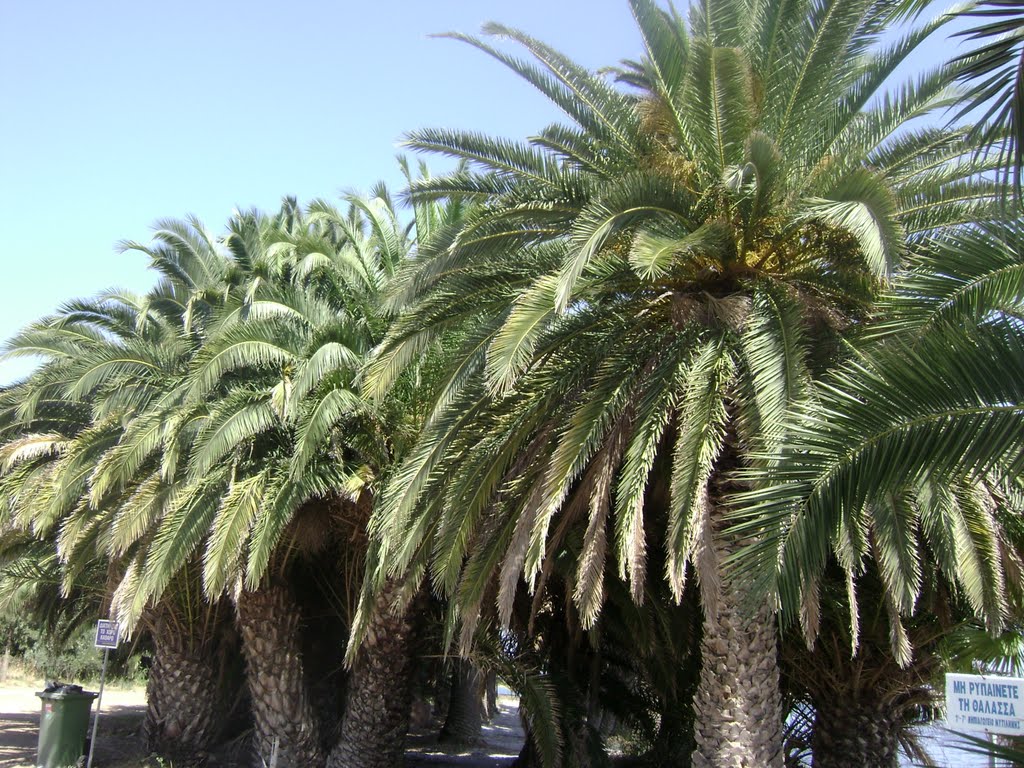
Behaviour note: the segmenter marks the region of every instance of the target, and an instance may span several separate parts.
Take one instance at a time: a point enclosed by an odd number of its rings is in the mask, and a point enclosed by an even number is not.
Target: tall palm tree
[[[914,615],[902,617],[895,628],[886,598],[886,588],[877,568],[868,562],[857,577],[857,624],[851,628],[846,579],[839,568],[832,568],[821,583],[821,632],[812,647],[797,626],[786,626],[780,648],[780,663],[786,694],[810,705],[811,716],[803,734],[815,765],[830,768],[897,768],[901,753],[915,764],[929,764],[926,747],[920,738],[922,725],[932,719],[937,706],[943,668],[943,640],[964,618],[972,615],[969,603],[958,591],[948,589],[936,570],[923,563],[923,586]],[[891,649],[894,635],[915,649],[911,660],[903,659]]]
[[[471,168],[411,186],[413,200],[470,194],[481,203],[450,248],[415,262],[397,299],[408,303],[369,373],[372,391],[383,393],[402,364],[443,332],[462,334],[418,449],[396,474],[375,523],[385,554],[379,574],[429,566],[436,586],[457,601],[465,638],[470,638],[489,584],[496,577],[498,613],[507,622],[520,576],[538,590],[562,532],[576,521],[586,529],[572,596],[586,626],[594,623],[604,600],[607,559],[641,600],[652,520],[663,515],[668,582],[679,600],[694,566],[704,610],[703,669],[696,697],[696,765],[782,765],[774,608],[722,565],[749,541],[726,517],[741,470],[781,439],[788,410],[807,397],[809,381],[835,358],[843,333],[861,323],[912,238],[995,214],[998,185],[982,176],[994,161],[972,153],[963,140],[968,130],[906,126],[951,104],[949,72],[931,71],[880,99],[892,70],[945,19],[937,19],[884,48],[880,39],[893,8],[886,2],[706,3],[693,5],[688,21],[645,0],[631,1],[646,55],[618,70],[619,88],[521,32],[492,23],[485,31],[520,44],[530,59],[520,59],[480,39],[453,34],[498,59],[549,97],[575,124],[550,126],[525,144],[443,129],[411,133],[409,146],[468,160]]]
[[[113,608],[131,629],[152,624],[158,655],[151,679],[150,743],[161,752],[178,751],[198,738],[205,747],[225,718],[187,710],[180,704],[211,708],[219,698],[201,687],[223,684],[216,668],[206,675],[193,661],[212,651],[181,633],[183,596],[186,616],[202,622],[222,603],[223,584],[203,591],[204,566],[194,544],[205,533],[201,524],[230,489],[231,462],[216,467],[218,429],[253,399],[237,392],[194,395],[193,361],[212,341],[245,320],[284,309],[284,305],[260,301],[262,293],[276,291],[281,266],[264,252],[253,253],[250,220],[239,216],[241,222],[227,242],[213,237],[196,220],[160,222],[152,246],[127,243],[124,247],[144,251],[164,280],[146,297],[107,297],[89,306],[82,302],[58,321],[45,320],[12,341],[12,348],[24,352],[43,350],[51,359],[35,380],[36,399],[52,392],[64,403],[88,397],[92,405],[61,476],[70,481],[56,496],[61,505],[50,517],[62,521],[61,554],[70,563],[88,563],[100,549],[123,562]],[[279,695],[281,680],[303,688],[302,668],[296,673],[286,662],[297,658],[298,610],[282,585],[274,585],[259,596],[239,601],[239,617],[251,666],[258,748],[268,759],[275,735],[289,748],[306,749],[315,757],[321,748],[309,723],[311,704],[300,696]],[[252,481],[224,500],[235,513],[253,503]],[[273,227],[289,234],[294,228],[295,204],[287,200]],[[281,632],[250,631],[269,612],[277,622],[263,625]],[[167,681],[181,682],[178,691],[167,692]],[[198,481],[193,469],[208,461]],[[36,401],[26,396],[23,411]]]
[[[1024,501],[1020,486],[1022,407],[1021,375],[1024,356],[1020,327],[1024,288],[1019,221],[952,233],[919,243],[909,268],[878,307],[879,319],[859,341],[857,355],[827,376],[776,456],[753,471],[761,487],[743,495],[744,515],[759,544],[745,553],[779,595],[784,615],[799,617],[809,644],[819,635],[819,586],[840,576],[847,583],[848,635],[858,642],[862,613],[882,611],[890,631],[889,657],[911,670],[912,627],[921,625],[920,613],[947,612],[950,621],[974,620],[995,634],[1020,610],[1022,591],[1018,520]],[[855,693],[830,690],[824,696],[886,724],[890,741],[898,734],[898,718],[877,716],[883,707],[899,701],[901,670]],[[823,759],[834,765],[855,765],[874,758],[851,749],[849,741]],[[859,593],[870,569],[884,589],[866,601]],[[917,652],[913,665],[938,663],[935,642]],[[944,597],[944,605],[936,606],[935,591]],[[891,745],[872,754],[893,754]],[[819,747],[837,740],[826,735]]]
[[[274,428],[288,392],[264,375],[258,380],[240,375],[248,367],[265,365],[268,345],[249,338],[247,347],[238,337],[253,327],[263,327],[283,316],[290,321],[310,307],[301,289],[290,287],[292,263],[280,254],[291,239],[311,238],[295,201],[286,200],[276,217],[253,212],[236,215],[227,238],[209,241],[215,246],[197,270],[192,249],[176,244],[145,249],[182,290],[183,329],[197,339],[191,355],[167,386],[166,396],[133,414],[123,437],[94,477],[94,483],[113,486],[134,475],[140,460],[157,453],[172,470],[164,473],[162,501],[146,519],[138,520],[130,508],[122,508],[115,525],[134,530],[138,545],[135,558],[118,591],[116,607],[130,625],[144,616],[152,602],[163,601],[182,571],[199,561],[203,593],[214,603],[234,587],[255,510],[262,507],[270,514],[293,514],[299,490],[309,495],[324,478],[312,471],[292,484],[283,470],[291,435]],[[301,611],[283,573],[274,572],[237,594],[237,608],[255,720],[254,761],[269,760],[274,751],[280,765],[322,763],[323,747],[301,660]],[[243,347],[250,357],[232,358]],[[201,545],[207,540],[211,543],[203,559]],[[210,376],[210,368],[219,364],[223,369]]]

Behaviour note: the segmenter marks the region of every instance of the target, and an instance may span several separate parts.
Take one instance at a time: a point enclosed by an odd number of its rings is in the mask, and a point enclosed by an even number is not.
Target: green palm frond
[[[271,403],[269,395],[265,392],[241,389],[233,392],[219,401],[197,437],[195,451],[189,465],[189,473],[196,478],[205,477],[213,468],[224,463],[224,457],[244,447],[251,438],[274,429],[281,423]]]
[[[685,85],[690,54],[690,39],[685,26],[678,17],[669,17],[667,13],[649,0],[631,0],[630,7],[644,43],[646,56],[641,65],[646,73],[645,80],[669,109],[678,134],[685,134],[691,118],[679,107],[686,94]]]
[[[877,512],[887,510],[906,486],[930,477],[941,483],[957,477],[976,479],[992,472],[1013,477],[1024,461],[1019,442],[1011,438],[1020,428],[1024,392],[1018,391],[1024,354],[1021,337],[1014,328],[1005,326],[967,334],[957,329],[920,337],[913,345],[899,344],[840,368],[816,394],[820,400],[788,438],[778,463],[750,473],[751,478],[767,480],[767,485],[739,496],[747,528],[760,531],[764,537],[748,556],[768,572],[775,573],[777,553],[781,552],[780,590],[785,605],[792,605],[800,581],[824,568],[827,549],[838,527],[850,527],[871,504]],[[984,516],[961,495],[954,506],[971,518],[952,530],[955,539],[945,549],[956,554],[957,572],[949,575],[954,581],[964,576],[977,582],[964,584],[975,605],[998,617],[1001,608],[983,596],[984,584],[998,584],[977,567],[994,562],[991,542],[976,557]],[[888,555],[890,576],[908,571]],[[896,542],[895,516],[890,512],[887,536]],[[976,559],[969,569],[965,557]],[[968,536],[957,540],[957,530]]]
[[[537,340],[555,314],[555,297],[559,282],[557,275],[548,275],[539,279],[516,299],[506,319],[488,347],[485,368],[492,394],[500,396],[508,391],[531,360]]]
[[[132,421],[119,438],[117,444],[100,459],[90,477],[89,499],[93,507],[98,508],[104,497],[111,491],[121,492],[129,482],[137,477],[140,469],[147,460],[163,446],[166,435],[167,412],[158,408],[144,413],[143,417]]]
[[[879,177],[865,171],[847,174],[840,184],[833,188],[824,199],[812,199],[807,201],[804,217],[811,220],[817,219],[837,228],[848,231],[856,237],[866,264],[876,277],[884,279],[890,276],[899,257],[904,237],[897,219],[898,210],[892,195]]]
[[[572,228],[570,249],[560,274],[555,307],[563,312],[570,302],[578,281],[589,263],[618,230],[645,220],[661,221],[666,220],[688,229],[692,221],[687,204],[691,202],[690,194],[671,179],[659,174],[637,173],[623,176],[608,186],[598,198],[582,210]]]
[[[211,392],[227,374],[242,368],[252,367],[271,370],[294,364],[300,358],[305,335],[301,326],[290,322],[278,322],[267,319],[238,325],[228,329],[214,341],[203,347],[196,359],[191,376],[190,398],[199,399]]]
[[[140,481],[120,505],[111,525],[109,553],[116,558],[126,554],[152,530],[164,514],[175,502],[175,497],[181,490],[180,486],[165,482],[156,472]]]
[[[1005,223],[940,237],[922,244],[909,272],[900,280],[893,295],[879,307],[880,320],[868,333],[873,336],[883,336],[894,333],[925,332],[934,327],[981,324],[993,317],[1020,317],[1024,310],[1024,265],[1021,260],[1021,236],[1019,223]]]
[[[999,138],[1008,133],[1007,143],[999,150],[1006,168],[1013,172],[1018,195],[1021,187],[1020,173],[1024,163],[1024,60],[1024,10],[1018,2],[1003,0],[979,0],[962,13],[967,18],[979,20],[977,24],[957,34],[978,46],[954,60],[958,79],[972,87],[971,94],[960,107],[959,117],[983,108],[984,114],[978,122],[980,134],[988,138]]]
[[[709,179],[721,177],[728,166],[735,162],[757,118],[754,92],[756,76],[743,53],[736,48],[719,46],[705,39],[698,38],[693,41],[690,60],[693,84],[686,95],[690,101],[688,131],[694,145],[695,157]]]
[[[294,477],[301,474],[323,448],[332,429],[345,418],[357,414],[366,413],[368,409],[362,399],[353,391],[339,387],[329,389],[320,397],[313,399],[309,405],[308,410],[299,420],[297,438],[293,451],[290,471]]]
[[[0,447],[0,471],[8,474],[16,465],[41,459],[56,458],[65,453],[68,448],[67,440],[64,436],[56,433],[47,433],[43,434],[32,434],[16,437]]]
[[[687,373],[686,387],[677,405],[680,417],[679,433],[674,446],[671,479],[671,505],[668,523],[668,576],[675,600],[681,600],[685,583],[686,569],[697,548],[703,541],[704,531],[710,512],[707,486],[716,460],[724,448],[728,418],[723,396],[728,389],[735,371],[735,363],[720,339],[713,339],[697,350]],[[705,573],[700,575],[704,598],[715,604],[714,590],[715,574]]]
[[[488,23],[483,30],[486,34],[512,39],[528,51],[541,66],[537,67],[503,53],[477,39],[456,35],[449,36],[467,42],[493,56],[536,87],[583,127],[607,140],[609,144],[628,150],[635,134],[631,129],[634,117],[628,108],[629,100],[607,84],[550,47],[519,31],[496,23]]]
[[[265,489],[262,514],[253,522],[244,576],[246,585],[252,589],[259,585],[271,563],[272,557],[295,511],[310,497],[311,473],[307,473],[301,477],[294,480],[282,475]]]
[[[441,153],[458,159],[470,161],[492,171],[524,178],[546,187],[552,187],[560,175],[558,166],[547,158],[546,154],[521,144],[476,134],[440,129],[421,129],[405,135],[404,144],[418,151]],[[420,181],[415,187],[419,190],[432,189],[437,182],[431,178]],[[462,178],[471,178],[463,173]]]
[[[752,421],[741,424],[747,444],[760,444],[761,450],[770,451],[784,439],[791,412],[804,402],[810,393],[811,373],[807,363],[807,348],[800,307],[794,296],[769,283],[758,287],[753,297],[752,311],[740,340],[742,356],[741,378],[749,382],[750,395],[747,399],[752,407],[745,409],[744,416]]]
[[[264,471],[230,484],[215,517],[209,539],[204,551],[203,583],[206,594],[212,598],[223,593],[229,585],[230,580],[237,576],[244,557],[247,540],[251,533],[253,525],[266,501],[268,485],[273,483],[268,470]]]
[[[130,629],[139,621],[146,606],[161,595],[173,578],[194,555],[208,533],[215,518],[219,502],[228,484],[227,473],[223,471],[207,477],[205,482],[191,485],[173,499],[173,503],[156,528],[135,591],[125,595],[125,612],[122,616]]]

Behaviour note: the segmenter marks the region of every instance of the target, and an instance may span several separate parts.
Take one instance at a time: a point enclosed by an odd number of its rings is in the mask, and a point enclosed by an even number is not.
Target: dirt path
[[[502,710],[492,723],[484,726],[483,741],[479,746],[463,749],[437,744],[436,734],[410,735],[406,761],[407,768],[499,768],[510,765],[520,750],[523,738],[515,698],[502,697]],[[141,731],[145,708],[144,690],[108,690],[104,692],[93,768],[133,768],[144,764],[145,752]],[[34,765],[38,739],[40,700],[35,696],[38,686],[0,687],[0,768],[29,768]]]
[[[140,690],[104,690],[93,768],[106,768],[125,764],[125,761],[142,761],[144,750],[139,736],[141,723],[145,710],[144,691]],[[38,740],[39,719],[41,704],[35,694],[42,686],[0,687],[0,768],[20,768],[34,765]]]
[[[460,749],[437,744],[436,734],[410,737],[406,755],[406,768],[424,768],[428,766],[460,766],[464,768],[497,768],[511,765],[519,753],[523,743],[523,735],[518,712],[518,704],[514,698],[502,697],[501,710],[492,723],[484,725],[481,744],[473,748]]]

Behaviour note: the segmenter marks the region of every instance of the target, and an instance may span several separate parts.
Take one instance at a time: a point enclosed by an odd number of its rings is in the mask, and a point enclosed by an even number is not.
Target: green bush
[[[102,652],[93,647],[91,633],[79,632],[63,643],[60,637],[47,636],[41,637],[35,645],[24,654],[23,661],[38,675],[48,680],[57,680],[65,682],[76,682],[99,679],[102,665]]]
[[[63,682],[86,683],[99,682],[102,666],[102,651],[94,647],[95,628],[90,625],[82,627],[68,635],[62,631],[47,632],[29,625],[23,619],[1,619],[0,624],[0,640],[11,654],[12,660],[30,676]],[[108,680],[128,684],[145,682],[146,675],[141,663],[141,651],[128,645],[110,653],[108,669]]]

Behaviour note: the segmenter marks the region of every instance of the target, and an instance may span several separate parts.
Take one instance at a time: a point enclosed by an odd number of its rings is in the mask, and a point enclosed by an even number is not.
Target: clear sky
[[[422,126],[448,126],[523,138],[559,117],[544,98],[488,57],[461,43],[427,37],[448,30],[475,32],[488,19],[523,28],[592,68],[640,55],[640,43],[625,0],[384,0],[380,2],[293,0],[177,0],[165,3],[143,1],[0,0],[0,339],[67,300],[117,285],[141,291],[153,283],[141,255],[115,252],[120,239],[145,240],[155,219],[196,214],[218,233],[234,208],[275,207],[283,195],[333,198],[346,189],[365,190],[379,177],[398,184],[394,156],[403,131]],[[0,363],[0,384],[24,373],[25,364]],[[924,56],[946,57],[938,45]]]
[[[427,36],[449,30],[475,32],[490,19],[525,28],[594,68],[639,53],[639,44],[625,0],[394,0],[378,2],[176,0],[171,3],[51,0],[0,0],[0,337],[4,338],[64,300],[118,285],[144,291],[152,282],[141,255],[115,252],[118,239],[146,240],[155,219],[195,213],[217,232],[235,208],[274,207],[283,195],[333,198],[346,189],[366,190],[378,177],[398,181],[394,157],[403,131],[424,125],[462,127],[521,137],[557,118],[544,99],[470,46]],[[0,366],[0,382],[19,374],[25,366],[7,362]]]

